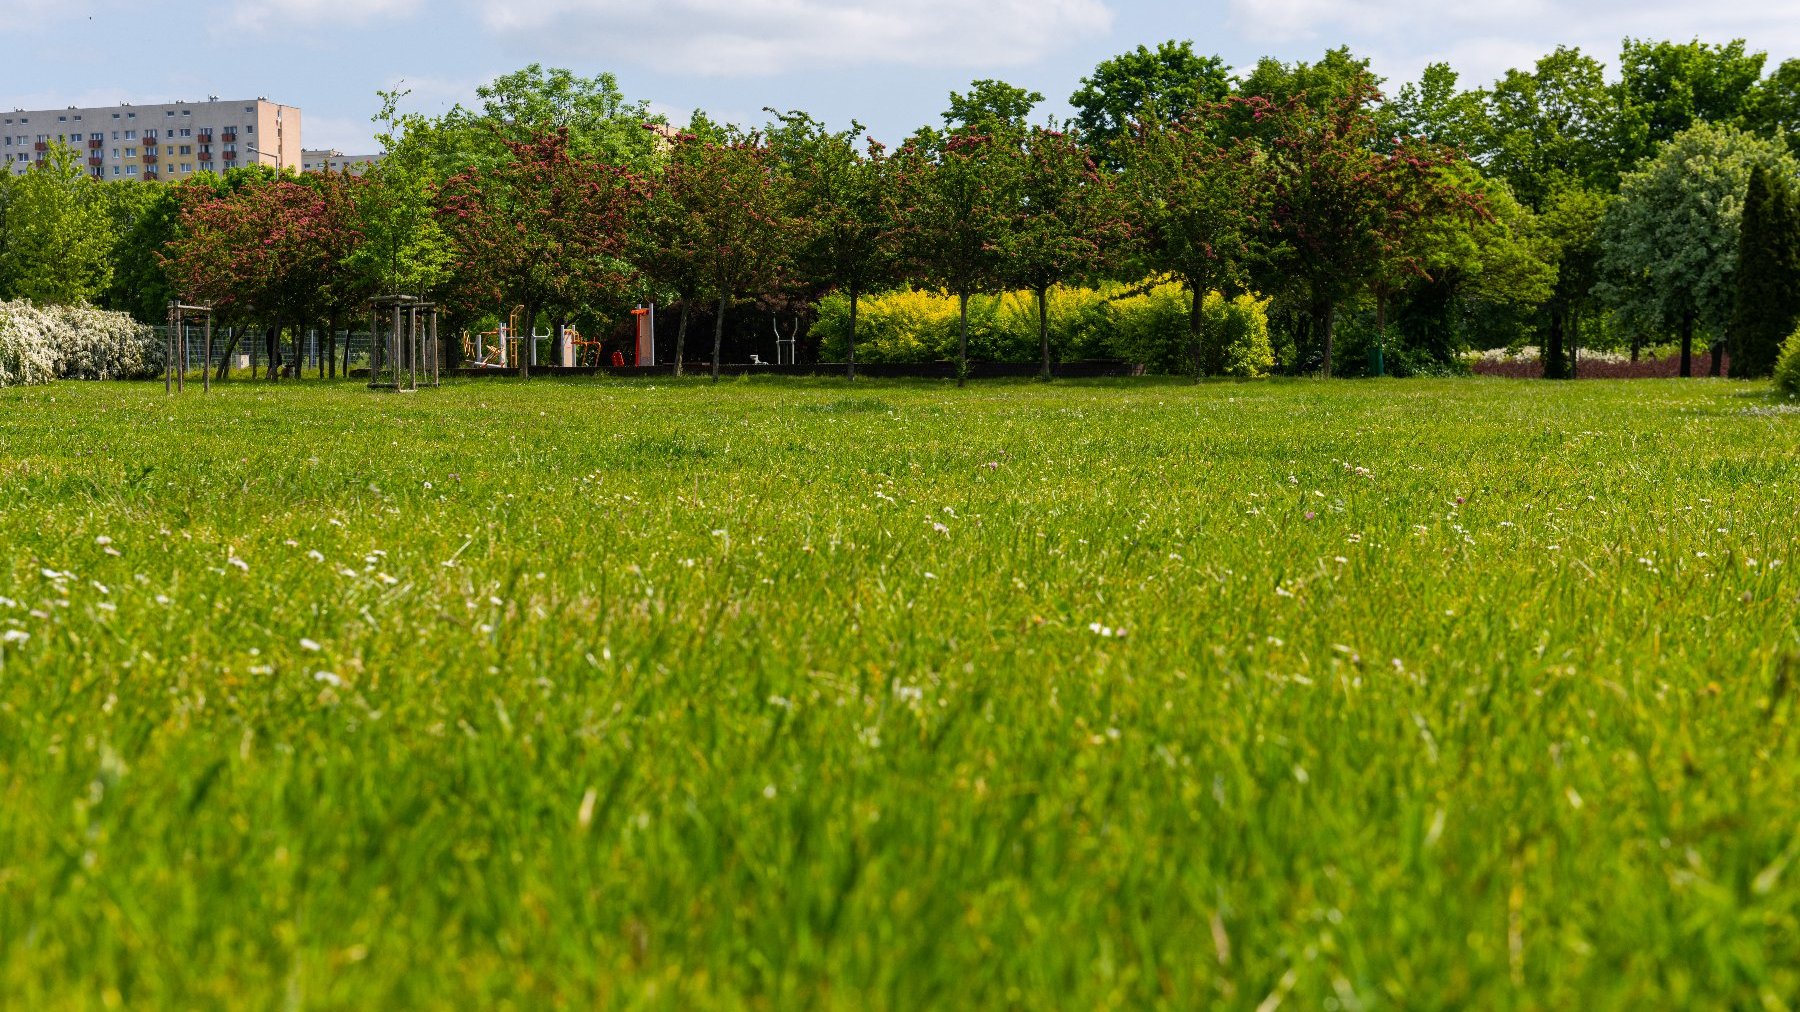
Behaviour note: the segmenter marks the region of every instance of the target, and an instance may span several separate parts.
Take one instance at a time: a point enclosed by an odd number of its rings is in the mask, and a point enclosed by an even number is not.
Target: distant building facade
[[[381,156],[377,154],[347,155],[336,149],[302,150],[301,157],[301,171],[312,172],[349,172],[359,175],[381,160]]]
[[[202,171],[222,172],[231,168],[257,164],[300,170],[302,159],[301,109],[260,99],[243,100],[210,99],[206,101],[8,112],[0,113],[0,156],[7,171],[17,175],[43,159],[57,142],[75,149],[83,156],[89,175],[99,179],[149,179],[178,180]]]

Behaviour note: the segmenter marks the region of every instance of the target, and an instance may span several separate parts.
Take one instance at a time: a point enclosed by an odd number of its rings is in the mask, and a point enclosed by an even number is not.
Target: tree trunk
[[[724,323],[728,305],[728,293],[721,293],[718,304],[718,310],[715,320],[711,372],[711,378],[714,383],[719,381],[721,370],[722,340]]]
[[[240,328],[234,326],[230,328],[227,337],[227,342],[224,353],[221,357],[215,372],[215,381],[223,381],[227,378],[231,359],[239,339]]]
[[[1322,323],[1323,348],[1324,356],[1322,368],[1324,378],[1331,378],[1333,371],[1335,317],[1335,301],[1326,301],[1324,305],[1324,311]]]
[[[686,334],[689,320],[689,300],[687,296],[678,294],[681,306],[675,350],[673,375],[679,378],[683,373],[683,360]]]
[[[1052,371],[1050,341],[1048,327],[1047,286],[1040,286],[1037,290],[1041,359],[1041,378],[1046,381],[1052,380]]]
[[[1693,313],[1684,314],[1681,326],[1680,337],[1680,362],[1679,375],[1684,379],[1692,376],[1692,343],[1694,328]]]
[[[298,318],[293,329],[293,357],[288,369],[288,377],[298,380],[302,377],[304,365],[305,345],[308,326],[308,320],[303,316]]]
[[[959,295],[960,321],[958,371],[958,388],[966,387],[968,371],[968,305],[970,297],[968,291],[961,291]]]
[[[518,339],[518,370],[521,378],[529,378],[532,353],[535,343],[535,318],[538,307],[527,302],[523,307],[521,322],[522,334],[511,335]]]
[[[1716,378],[1720,377],[1722,373],[1722,357],[1726,344],[1725,340],[1715,340],[1711,346],[1710,376]]]
[[[1385,292],[1377,292],[1376,297],[1377,329],[1377,342],[1375,367],[1372,371],[1374,376],[1379,377],[1385,375],[1385,342],[1387,331],[1386,296]]]
[[[335,379],[337,375],[336,356],[336,346],[338,326],[338,319],[334,316],[328,323],[328,329],[320,365],[321,375],[330,379]]]
[[[1194,382],[1199,385],[1204,374],[1204,299],[1199,285],[1190,282],[1188,286],[1192,295],[1190,308],[1189,333],[1193,350]]]
[[[1553,307],[1550,314],[1549,329],[1542,362],[1544,379],[1561,379],[1570,378],[1565,355],[1566,318],[1564,310],[1560,307]]]
[[[279,338],[280,325],[270,325],[265,328],[265,338],[264,342],[267,359],[265,378],[272,381],[279,379],[279,370],[281,363],[281,354]]]
[[[859,293],[856,286],[852,285],[849,294],[850,301],[849,318],[849,327],[847,345],[847,378],[851,380],[855,379],[855,359],[856,339]]]
[[[345,378],[349,378],[351,356],[352,354],[352,343],[350,334],[347,330],[345,336],[341,372]]]

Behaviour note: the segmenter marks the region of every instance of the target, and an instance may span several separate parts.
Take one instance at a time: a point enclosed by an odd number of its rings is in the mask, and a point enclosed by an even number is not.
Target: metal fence
[[[183,371],[195,372],[204,367],[217,373],[222,363],[227,366],[226,373],[239,372],[261,374],[268,369],[268,354],[264,329],[257,327],[235,328],[215,326],[212,336],[212,358],[207,362],[203,326],[188,323],[184,328],[187,338],[187,353]],[[338,330],[334,348],[328,331],[309,328],[301,342],[301,370],[306,375],[318,375],[327,350],[334,353],[337,371],[341,376],[351,369],[368,368],[371,338],[368,331]],[[280,359],[286,365],[294,353],[292,336],[288,333],[280,343]],[[159,344],[166,347],[170,326],[153,326]]]

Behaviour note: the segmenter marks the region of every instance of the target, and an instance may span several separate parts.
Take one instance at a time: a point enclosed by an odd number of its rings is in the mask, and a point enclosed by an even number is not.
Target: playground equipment
[[[797,315],[787,335],[783,336],[777,315],[771,312],[771,324],[776,337],[777,365],[786,364],[791,365],[797,363],[797,334],[801,321]]]
[[[630,310],[635,322],[635,342],[633,365],[640,366],[655,365],[655,303]]]
[[[189,349],[186,319],[188,315],[203,317],[203,361],[202,370],[203,392],[210,392],[210,372],[212,357],[212,325],[213,311],[211,306],[186,305],[177,300],[168,302],[165,341],[167,355],[165,373],[165,393],[185,392],[185,375],[188,365]]]
[[[391,389],[397,392],[418,390],[421,370],[432,387],[438,386],[440,354],[438,335],[439,310],[437,305],[416,296],[391,294],[371,301],[371,344],[370,389]],[[390,325],[383,331],[384,316],[392,319]]]

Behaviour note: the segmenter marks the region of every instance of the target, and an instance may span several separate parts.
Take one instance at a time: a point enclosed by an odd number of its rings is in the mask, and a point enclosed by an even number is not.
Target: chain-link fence
[[[223,364],[225,376],[235,372],[260,375],[268,370],[270,359],[266,331],[261,328],[237,327],[215,327],[212,334],[211,359],[207,360],[204,326],[188,322],[184,327],[187,339],[185,370],[191,373],[205,367],[217,373]],[[371,337],[368,331],[308,329],[300,341],[300,366],[304,375],[318,375],[329,354],[338,374],[343,375],[352,369],[365,369],[369,366]],[[280,339],[276,360],[284,367],[290,366],[296,351],[292,335],[289,331]],[[159,342],[166,347],[171,327],[161,325],[153,327]]]

